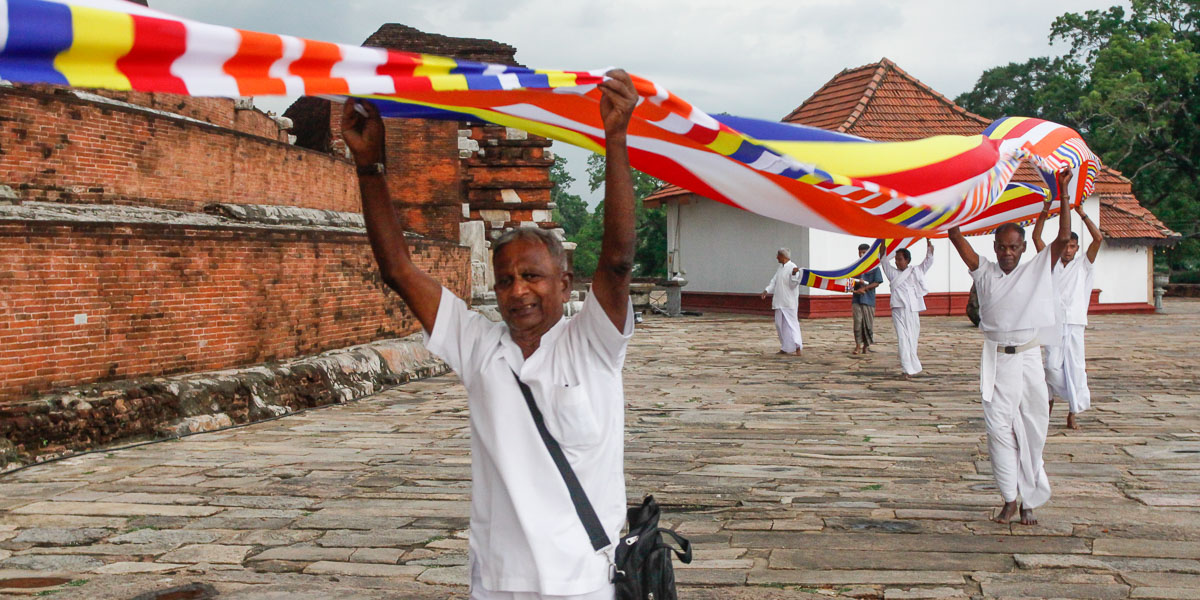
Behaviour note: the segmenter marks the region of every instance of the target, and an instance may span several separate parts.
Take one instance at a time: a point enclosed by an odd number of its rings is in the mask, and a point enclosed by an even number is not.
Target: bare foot
[[[781,350],[776,354],[783,355],[789,354],[789,353],[782,350]]]
[[[1054,405],[1054,400],[1052,396],[1049,400],[1049,408],[1048,412],[1052,414]]]
[[[1080,430],[1081,428],[1076,419],[1075,413],[1069,413],[1067,420],[1067,427],[1073,430]]]
[[[1013,502],[1005,502],[999,514],[994,518],[992,520],[997,523],[1003,524],[1007,524],[1013,520],[1017,515],[1019,511],[1019,504],[1014,500]]]
[[[902,377],[904,380],[909,381],[913,379],[912,375],[903,372]]]
[[[1033,509],[1027,509],[1022,506],[1020,510],[1020,523],[1024,525],[1037,525],[1038,521],[1034,515]]]
[[[798,357],[802,356],[802,351],[801,349],[797,349],[794,353],[794,355]]]
[[[861,353],[862,351],[860,346],[855,346],[855,347],[852,353],[853,355],[857,355]]]

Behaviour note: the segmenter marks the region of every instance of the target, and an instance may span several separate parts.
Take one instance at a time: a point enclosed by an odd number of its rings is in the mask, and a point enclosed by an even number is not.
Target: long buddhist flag
[[[0,0],[0,78],[14,82],[225,97],[298,94],[369,98],[385,116],[481,120],[512,127],[602,153],[604,136],[597,106],[605,70],[571,71],[532,69],[315,41],[284,35],[259,33],[187,20],[121,0]],[[977,136],[936,136],[916,141],[885,143],[804,126],[730,116],[711,116],[650,80],[632,76],[640,99],[629,127],[628,141],[633,167],[711,199],[792,224],[891,241],[940,236],[956,225],[966,233],[987,231],[1006,221],[1027,221],[1039,213],[1045,190],[1009,186],[1018,165],[1030,159],[1052,185],[1054,171],[1071,169],[1079,173],[1076,199],[1089,194],[1099,162],[1075,131],[1052,122],[1022,118],[1002,119]]]

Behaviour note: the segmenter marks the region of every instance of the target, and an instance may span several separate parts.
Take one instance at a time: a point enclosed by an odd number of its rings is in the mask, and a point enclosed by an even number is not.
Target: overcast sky
[[[1117,0],[1010,0],[1003,2],[972,0],[686,0],[435,0],[423,1],[393,0],[149,0],[151,7],[204,22],[341,43],[360,44],[383,23],[394,22],[449,36],[494,39],[517,47],[516,60],[529,67],[576,70],[618,66],[659,83],[705,111],[779,120],[840,71],[887,58],[950,98],[970,89],[985,68],[1058,52],[1048,41],[1051,22],[1062,13],[1109,8]],[[566,157],[578,180],[572,192],[589,196],[582,179],[587,152],[557,142],[553,151]],[[258,106],[281,113],[291,101],[278,98],[255,98]]]

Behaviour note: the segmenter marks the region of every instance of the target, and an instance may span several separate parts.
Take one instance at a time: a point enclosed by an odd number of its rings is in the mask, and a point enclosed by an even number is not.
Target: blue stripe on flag
[[[549,88],[549,81],[547,76],[543,74],[531,73],[518,73],[517,75],[522,87],[533,89],[542,89]]]
[[[0,57],[0,78],[15,82],[68,84],[67,80],[53,65],[56,56],[71,46],[73,38],[73,28],[70,8],[65,5],[37,0],[8,0],[8,37]]]
[[[836,142],[872,142],[869,140],[851,135],[833,132],[807,126],[728,115],[712,115],[714,119],[755,139],[766,141],[813,141]]]
[[[759,159],[766,151],[763,147],[743,140],[737,150],[728,157],[748,165]]]
[[[468,89],[473,90],[503,90],[499,77],[490,75],[471,74],[466,76]]]

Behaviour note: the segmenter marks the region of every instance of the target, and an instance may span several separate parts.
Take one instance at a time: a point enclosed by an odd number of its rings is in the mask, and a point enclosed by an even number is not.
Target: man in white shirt
[[[994,521],[1006,524],[1019,516],[1021,524],[1037,524],[1032,510],[1048,501],[1051,492],[1042,457],[1049,417],[1048,393],[1039,345],[1043,330],[1055,328],[1057,296],[1054,291],[1051,276],[1052,265],[1060,259],[1070,237],[1070,211],[1065,190],[1070,178],[1070,172],[1059,172],[1057,189],[1061,190],[1060,228],[1056,239],[1030,262],[1017,266],[1026,249],[1023,228],[1011,223],[996,228],[994,240],[996,263],[978,255],[956,226],[947,234],[970,271],[975,284],[980,305],[980,327],[985,337],[981,360],[980,379],[989,451],[994,477],[1004,503]]]
[[[457,372],[468,392],[472,457],[472,480],[469,565],[472,600],[525,600],[544,599],[613,600],[615,592],[609,577],[613,549],[595,553],[560,474],[538,432],[516,378],[530,386],[548,430],[559,443],[610,539],[618,539],[625,515],[622,366],[633,327],[629,291],[634,255],[634,203],[626,139],[629,121],[638,98],[629,76],[615,69],[601,85],[600,111],[607,151],[603,240],[593,286],[578,316],[563,320],[563,303],[569,299],[572,279],[560,241],[544,230],[519,228],[494,242],[495,291],[503,323],[491,323],[413,264],[382,173],[384,128],[375,107],[361,102],[369,116],[358,114],[351,99],[343,109],[342,130],[357,165],[368,235],[384,281],[402,297],[424,328],[427,346]]]
[[[1061,343],[1043,347],[1046,376],[1050,394],[1050,409],[1052,413],[1054,395],[1067,400],[1069,409],[1067,420],[1067,427],[1078,431],[1077,415],[1090,407],[1091,397],[1087,382],[1084,343],[1084,333],[1094,280],[1094,263],[1103,239],[1101,232],[1083,210],[1083,204],[1079,203],[1075,209],[1087,228],[1091,237],[1085,260],[1075,260],[1080,247],[1078,235],[1073,232],[1060,261],[1054,265],[1052,279],[1059,297],[1059,320],[1061,324]],[[1043,227],[1049,211],[1049,203],[1045,203],[1033,232],[1034,243],[1039,252],[1046,246],[1041,239]]]
[[[923,299],[928,292],[925,282],[925,275],[933,263],[934,252],[931,239],[927,238],[927,252],[922,264],[910,268],[911,254],[905,247],[895,251],[895,267],[884,260],[880,262],[881,269],[888,278],[891,292],[890,301],[892,318],[897,338],[899,356],[904,379],[909,379],[923,370],[917,354],[917,347],[920,330],[920,320],[919,313],[927,309]]]
[[[790,259],[790,249],[781,247],[777,252],[777,261],[780,265],[762,293],[761,298],[766,298],[768,294],[773,295],[772,303],[777,331],[781,346],[779,354],[789,354],[802,355],[802,336],[798,320],[798,299],[800,288],[800,269]]]

